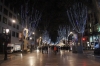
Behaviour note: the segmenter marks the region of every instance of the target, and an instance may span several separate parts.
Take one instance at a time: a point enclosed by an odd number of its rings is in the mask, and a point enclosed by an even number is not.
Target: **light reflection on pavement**
[[[42,54],[41,52],[36,50],[37,51],[32,52],[34,53],[22,54],[21,53],[17,54],[15,53],[14,55],[10,55],[10,56],[14,56],[17,58],[13,59],[12,59],[8,61],[1,64],[1,66],[95,66],[93,65],[98,66],[100,66],[100,63],[95,61],[96,60],[92,60],[90,59],[86,56],[82,54],[79,54],[75,53],[75,54],[71,52],[61,50],[59,54],[58,52],[56,56],[53,52],[54,51],[49,50],[51,51],[47,54],[46,53]]]

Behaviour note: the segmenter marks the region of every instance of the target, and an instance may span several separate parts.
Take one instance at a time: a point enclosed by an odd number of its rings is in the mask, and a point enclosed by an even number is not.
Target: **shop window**
[[[7,18],[3,17],[3,23],[7,24]]]
[[[7,15],[8,15],[8,10],[4,8],[4,14]]]

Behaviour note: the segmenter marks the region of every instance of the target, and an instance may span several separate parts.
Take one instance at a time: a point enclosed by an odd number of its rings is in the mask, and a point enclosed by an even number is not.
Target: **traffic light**
[[[83,36],[82,40],[85,41],[85,38]]]

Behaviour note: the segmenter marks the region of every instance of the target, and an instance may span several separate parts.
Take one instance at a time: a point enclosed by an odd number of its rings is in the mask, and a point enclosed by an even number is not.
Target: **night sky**
[[[75,2],[79,2],[79,1],[84,3],[86,3],[84,4],[91,3],[86,0],[82,1],[84,0],[30,0],[29,4],[30,2],[30,8],[32,6],[36,9],[40,11],[42,13],[42,17],[39,23],[38,30],[42,31],[42,30],[46,29],[44,28],[46,24],[47,26],[47,30],[48,30],[53,41],[56,41],[57,34],[57,30],[60,24],[61,25],[70,25],[69,19],[68,19],[66,11],[68,10],[66,9],[69,9]],[[16,11],[17,9],[20,13],[20,6],[26,2],[28,0],[6,0],[9,1],[15,8],[16,6]]]

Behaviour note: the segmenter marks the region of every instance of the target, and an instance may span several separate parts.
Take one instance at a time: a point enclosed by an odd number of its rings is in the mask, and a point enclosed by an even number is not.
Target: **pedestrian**
[[[54,48],[54,52],[56,56],[57,51],[57,47],[55,45]]]

